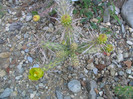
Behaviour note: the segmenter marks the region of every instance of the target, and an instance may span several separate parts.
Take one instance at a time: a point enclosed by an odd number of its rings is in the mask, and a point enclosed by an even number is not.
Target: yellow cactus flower
[[[65,26],[70,26],[71,22],[72,24],[72,20],[70,16],[70,15],[66,14],[62,16],[61,19],[61,23]]]
[[[112,50],[113,52],[113,46],[110,44],[108,44],[105,49],[105,52],[106,50],[109,54]]]
[[[98,38],[97,39],[99,44],[103,44],[106,43],[107,39],[107,35],[105,34],[100,34]]]
[[[40,20],[40,16],[38,15],[34,15],[33,17],[33,21],[37,22],[38,21]]]
[[[40,79],[40,77],[41,79],[44,73],[44,71],[40,68],[31,68],[29,72],[28,78],[31,80],[35,81]]]

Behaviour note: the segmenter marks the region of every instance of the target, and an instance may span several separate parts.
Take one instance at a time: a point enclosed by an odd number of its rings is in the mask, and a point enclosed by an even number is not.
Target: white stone
[[[117,59],[118,63],[119,62],[123,61],[123,54],[118,54]]]
[[[132,45],[133,45],[133,42],[129,41],[127,41],[127,44]]]
[[[6,75],[6,72],[4,70],[0,70],[0,77],[2,77]]]
[[[30,94],[30,98],[34,98],[35,94]]]

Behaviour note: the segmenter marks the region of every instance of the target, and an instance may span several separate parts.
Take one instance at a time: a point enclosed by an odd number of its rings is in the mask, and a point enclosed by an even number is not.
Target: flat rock
[[[122,16],[131,27],[133,28],[133,8],[132,3],[133,5],[133,0],[129,0],[123,4],[121,12],[122,14]]]
[[[76,80],[73,80],[69,82],[68,85],[69,90],[70,90],[75,93],[80,92],[81,88],[81,86],[80,81]]]
[[[9,31],[11,31],[20,30],[23,25],[23,23],[19,22],[16,22],[12,23],[9,27]]]
[[[7,88],[2,92],[4,93],[0,94],[0,99],[6,98],[6,97],[10,96],[11,92],[12,94],[12,90],[13,89]]]

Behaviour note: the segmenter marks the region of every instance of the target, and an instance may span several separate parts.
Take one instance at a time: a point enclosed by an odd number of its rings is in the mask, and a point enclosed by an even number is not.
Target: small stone
[[[118,53],[117,60],[119,62],[123,61],[124,57],[123,59],[123,54],[120,53],[119,55]]]
[[[18,79],[22,78],[22,75],[15,77],[16,80],[20,80]]]
[[[131,75],[129,75],[128,78],[133,79],[133,76]]]
[[[6,42],[2,39],[0,39],[0,44],[4,44]]]
[[[133,45],[133,42],[129,41],[127,41],[127,44],[132,45]]]
[[[23,50],[27,53],[29,52],[29,49],[27,49]]]
[[[99,94],[101,97],[103,95],[103,91],[100,91]]]
[[[123,71],[119,71],[119,75],[122,76],[124,75],[124,72]]]
[[[93,68],[94,75],[95,73],[97,76],[98,70],[97,68]]]
[[[65,96],[64,99],[71,99],[71,97],[69,96]]]
[[[30,94],[30,98],[34,98],[35,96],[35,94]]]
[[[129,74],[133,73],[132,72],[132,70],[130,69],[126,69],[126,73]]]
[[[30,21],[32,18],[32,14],[31,16],[30,14],[26,16],[26,21]]]
[[[133,81],[130,81],[129,84],[131,86],[133,86]]]
[[[111,68],[110,71],[111,76],[115,76],[115,69],[113,68]]]
[[[6,88],[3,93],[0,94],[0,98],[2,99],[7,97],[10,96],[11,92],[12,94],[12,89],[8,88]]]
[[[13,91],[11,94],[11,96],[16,97],[18,93],[17,91]]]
[[[0,77],[4,77],[6,74],[7,73],[3,70],[0,70]]]
[[[95,68],[93,63],[91,63],[87,65],[87,69],[92,70],[94,69],[92,68]]]
[[[60,92],[62,91],[56,90],[56,93],[55,91],[57,99],[63,99],[63,94]]]
[[[0,58],[10,58],[8,57],[12,54],[9,52],[2,52],[4,53],[0,53]]]
[[[123,53],[124,58],[128,58],[129,56],[130,55],[126,52],[127,53]]]
[[[9,27],[10,32],[11,31],[20,30],[23,25],[23,23],[19,22],[16,22],[12,23]]]
[[[32,57],[28,56],[27,59],[31,64],[33,61]]]
[[[70,90],[75,93],[80,92],[81,88],[81,86],[80,81],[76,80],[73,80],[69,82],[68,85],[69,90]]]
[[[35,64],[34,63],[33,68],[38,68],[39,66],[39,64]]]
[[[25,40],[26,39],[29,38],[29,34],[27,33],[25,34],[24,35]]]
[[[125,28],[123,24],[121,24],[121,32],[124,33],[125,33]]]

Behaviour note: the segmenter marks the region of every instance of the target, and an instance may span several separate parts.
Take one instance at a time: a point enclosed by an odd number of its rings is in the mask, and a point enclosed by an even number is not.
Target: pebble
[[[130,69],[126,69],[126,73],[129,74],[133,73],[132,72],[132,70]]]
[[[129,84],[131,86],[133,86],[133,81],[130,81]]]
[[[128,52],[124,52],[126,53],[123,53],[124,58],[128,58],[129,56]]]
[[[98,72],[98,69],[97,68],[93,68],[94,75],[95,73],[97,76]]]
[[[34,63],[33,68],[38,68],[39,66],[39,64],[35,64]]]
[[[119,62],[123,61],[124,57],[123,59],[123,54],[119,53],[121,54],[118,54],[117,58],[117,62]]]
[[[123,71],[119,71],[119,75],[122,76],[124,75],[124,72]]]
[[[4,77],[6,74],[7,73],[3,70],[0,70],[0,77]]]
[[[128,78],[133,79],[133,76],[131,75],[129,75]]]
[[[93,63],[91,63],[87,65],[87,69],[92,70],[95,68]]]
[[[63,94],[60,92],[62,91],[56,90],[56,93],[55,91],[57,99],[63,99]]]
[[[26,16],[26,21],[31,21],[32,17],[32,15],[30,14]]]
[[[33,61],[32,57],[28,56],[27,59],[31,64]]]
[[[20,76],[16,76],[15,79],[18,80],[23,77],[22,76],[21,74]]]
[[[6,42],[2,39],[0,39],[0,44],[4,44]]]
[[[101,97],[103,95],[103,91],[100,91],[99,94]]]
[[[30,98],[34,98],[35,96],[35,94],[33,92],[31,95],[30,93]]]
[[[110,71],[111,76],[115,76],[115,69],[113,68],[111,68]]]
[[[64,99],[71,99],[71,97],[69,96],[64,96]]]
[[[25,40],[26,39],[29,38],[29,34],[27,33],[25,34],[24,35]]]
[[[127,41],[127,44],[132,45],[133,45],[133,42],[129,41]]]
[[[9,88],[7,88],[4,90],[5,91],[1,93],[0,96],[1,99],[5,98],[9,96],[11,95],[9,94],[11,94],[13,90]]]
[[[68,85],[69,90],[70,90],[75,93],[82,91],[81,90],[81,86],[80,81],[77,80],[73,80],[69,82]]]
[[[11,31],[20,30],[23,25],[23,23],[19,22],[16,22],[12,23],[9,27],[10,32]]]

